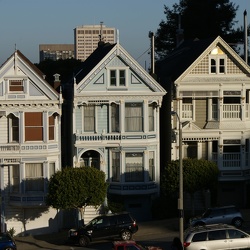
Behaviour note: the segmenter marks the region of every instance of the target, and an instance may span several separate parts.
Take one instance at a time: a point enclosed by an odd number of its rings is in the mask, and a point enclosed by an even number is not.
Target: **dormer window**
[[[9,80],[9,92],[22,92],[24,91],[24,87],[23,80]]]
[[[210,73],[213,74],[225,74],[226,72],[226,56],[222,50],[218,47],[217,47],[213,49],[210,55]]]

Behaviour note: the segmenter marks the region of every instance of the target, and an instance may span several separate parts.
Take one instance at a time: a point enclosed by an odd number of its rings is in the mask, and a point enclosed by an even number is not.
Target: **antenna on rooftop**
[[[103,28],[103,23],[101,20],[100,25],[100,31],[99,38],[99,42],[102,42],[103,38],[102,36]]]

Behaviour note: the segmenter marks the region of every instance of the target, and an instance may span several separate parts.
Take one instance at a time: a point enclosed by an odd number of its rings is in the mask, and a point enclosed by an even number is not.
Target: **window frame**
[[[43,141],[44,139],[44,131],[43,112],[25,112],[24,116],[25,132],[25,141]]]
[[[145,181],[144,172],[145,172],[144,161],[145,156],[143,152],[125,152],[125,182],[143,182]],[[140,159],[140,162],[133,162],[135,163],[130,162],[132,158],[133,158],[136,160],[137,157],[137,160]],[[134,169],[134,171],[127,171],[129,170],[133,169],[132,170]],[[142,168],[140,169],[138,171],[138,168]],[[131,167],[131,169],[127,169],[130,168]],[[131,166],[129,166],[130,164]],[[142,164],[139,164],[140,163]]]
[[[29,162],[24,164],[26,165],[24,166],[25,170],[25,174],[24,178],[25,182],[25,193],[44,192],[45,190],[45,185],[44,168],[44,164],[40,162],[32,162],[34,163]],[[28,172],[28,169],[27,169],[30,164],[30,168],[39,167],[41,171],[41,175],[33,176],[27,176]],[[30,188],[31,187],[33,188]]]
[[[23,93],[24,91],[24,79],[9,79],[8,90],[9,93]],[[21,84],[18,84],[19,83]]]
[[[9,142],[18,143],[20,139],[19,126],[20,128],[19,122],[19,118],[14,115],[15,114],[10,114],[8,117],[8,122],[9,138]]]
[[[128,71],[129,67],[121,67],[117,68],[108,68],[107,75],[107,79],[109,89],[110,88],[127,88],[128,86]]]
[[[125,105],[125,113],[124,122],[125,122],[124,126],[125,132],[143,132],[144,130],[144,106],[143,102],[126,102]],[[141,111],[141,114],[137,116],[136,117],[135,112],[131,112],[132,109],[132,105],[140,107]],[[128,112],[127,113],[127,108],[130,108],[131,110]],[[135,119],[139,119],[138,122],[134,122]],[[132,128],[132,124],[135,123],[134,128]],[[128,114],[129,113],[133,116],[128,116]]]
[[[82,120],[83,118],[82,125],[82,130],[87,133],[95,133],[96,131],[96,106],[94,105],[83,105],[82,112]],[[93,108],[93,112],[92,115],[94,116],[90,116],[88,115],[87,117],[87,111],[86,113],[87,109],[86,111],[87,108]],[[92,123],[91,124],[87,126],[90,126],[91,125],[92,128],[90,129],[86,129],[87,124],[87,120],[92,118],[94,120],[90,122]]]
[[[226,55],[221,55],[222,54],[218,55],[210,55],[209,58],[209,74],[218,75],[222,75],[227,73],[227,59]],[[223,64],[222,65],[221,60],[223,60]],[[214,64],[212,63],[213,61],[214,63]]]

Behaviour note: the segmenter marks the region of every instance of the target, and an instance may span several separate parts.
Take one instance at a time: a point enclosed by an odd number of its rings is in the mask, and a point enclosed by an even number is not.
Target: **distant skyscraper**
[[[56,60],[63,59],[69,59],[74,58],[74,44],[40,44],[39,46],[40,62],[48,59],[56,61]]]
[[[75,58],[80,60],[83,61],[98,47],[98,42],[101,41],[112,44],[116,43],[116,29],[107,27],[101,23],[100,25],[88,25],[80,26],[74,29],[74,32]]]

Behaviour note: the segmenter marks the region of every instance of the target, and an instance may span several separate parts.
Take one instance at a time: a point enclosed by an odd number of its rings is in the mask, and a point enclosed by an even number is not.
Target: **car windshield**
[[[100,222],[100,218],[95,218],[93,219],[86,224],[86,226],[94,225],[98,223],[99,220]]]

